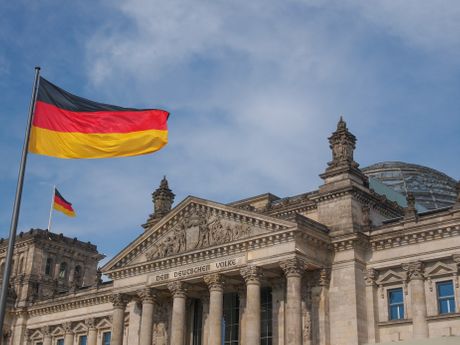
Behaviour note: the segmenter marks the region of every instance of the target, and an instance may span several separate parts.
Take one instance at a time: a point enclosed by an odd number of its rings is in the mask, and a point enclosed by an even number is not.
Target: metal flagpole
[[[40,71],[40,67],[35,67],[35,76],[29,110],[29,115],[26,130],[21,159],[18,176],[16,192],[11,221],[5,267],[1,289],[0,304],[0,345],[3,340],[3,329],[6,307],[12,259],[13,254],[20,208],[22,193],[24,177],[26,165],[30,133],[35,105],[38,89]]]
[[[50,210],[49,217],[48,228],[47,228],[50,233],[51,230],[51,223],[53,208],[54,204],[54,200],[56,188],[56,185],[53,186],[53,191],[52,196]]]

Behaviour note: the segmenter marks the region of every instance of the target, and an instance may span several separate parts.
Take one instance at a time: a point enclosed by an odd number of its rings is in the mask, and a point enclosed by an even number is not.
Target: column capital
[[[50,326],[43,326],[41,329],[41,331],[44,337],[49,337],[51,334],[50,330],[51,332]]]
[[[260,284],[260,280],[263,276],[262,270],[259,266],[250,265],[245,267],[241,268],[240,272],[241,276],[245,279],[246,285],[253,284]]]
[[[281,262],[280,261],[280,266],[284,272],[287,278],[288,277],[301,277],[304,272],[306,267],[306,262],[296,257],[294,258],[288,259]]]
[[[72,327],[72,322],[65,322],[64,324],[63,322],[63,326],[62,324],[65,334],[72,334],[74,333]]]
[[[203,277],[204,282],[207,284],[210,291],[215,290],[223,290],[224,281],[222,275],[217,273],[213,273],[215,274],[209,274]]]
[[[94,318],[90,318],[85,320],[85,325],[87,326],[88,330],[92,330],[96,329],[96,319]]]
[[[411,280],[423,280],[424,278],[424,266],[423,262],[419,261],[413,261],[415,262],[411,262],[402,264],[402,268],[408,273],[408,279]]]
[[[365,282],[367,286],[374,286],[377,278],[378,276],[378,271],[373,268],[369,268],[364,272],[364,276]]]
[[[138,291],[138,293],[137,294],[142,302],[142,304],[148,303],[153,304],[156,300],[156,294],[154,290],[150,288],[145,288],[145,289]]]
[[[187,284],[181,281],[176,281],[168,283],[168,288],[172,294],[174,298],[178,297],[179,298],[186,298],[187,292],[188,291]]]
[[[112,295],[110,299],[113,305],[114,309],[123,309],[125,308],[127,303],[127,299],[126,295],[120,293]]]

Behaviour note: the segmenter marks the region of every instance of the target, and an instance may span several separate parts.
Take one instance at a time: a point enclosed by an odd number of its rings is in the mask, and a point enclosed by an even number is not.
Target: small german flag
[[[55,187],[54,200],[53,207],[54,209],[63,213],[70,217],[74,217],[77,215],[76,214],[72,207],[72,206],[73,205],[63,198],[56,188]]]
[[[101,158],[135,156],[150,153],[161,149],[168,141],[167,121],[170,114],[166,111],[157,109],[141,109],[127,108],[95,102],[72,94],[51,83],[44,78],[40,79],[31,132],[29,147],[29,152],[61,158]]]

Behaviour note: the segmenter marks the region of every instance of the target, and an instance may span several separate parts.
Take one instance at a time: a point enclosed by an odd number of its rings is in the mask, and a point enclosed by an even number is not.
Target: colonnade
[[[280,263],[280,267],[284,271],[286,280],[285,337],[285,345],[302,345],[301,277],[304,271],[305,263],[297,258],[293,258]],[[244,279],[246,287],[245,323],[242,344],[259,344],[261,335],[261,298],[261,279],[263,275],[262,268],[255,266],[246,266],[239,271]],[[209,305],[207,312],[207,345],[222,345],[222,330],[224,278],[219,272],[202,277],[209,290]],[[170,344],[179,345],[184,345],[186,337],[186,315],[187,283],[180,281],[175,281],[168,284],[168,288],[172,295],[173,299],[171,325]],[[142,304],[142,314],[140,332],[140,345],[150,345],[152,341],[153,316],[155,305],[155,292],[151,289],[146,289],[139,293]],[[112,345],[123,345],[124,311],[126,303],[120,295],[115,295],[113,302],[114,306],[112,328]],[[93,345],[89,340],[87,345]]]

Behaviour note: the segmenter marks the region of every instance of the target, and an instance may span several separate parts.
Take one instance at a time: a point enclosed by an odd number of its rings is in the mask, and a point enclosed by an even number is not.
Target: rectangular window
[[[272,293],[271,288],[267,287],[261,289],[261,345],[272,345]]]
[[[388,290],[388,298],[389,316],[389,320],[397,320],[404,319],[404,306],[403,289],[401,288],[398,288],[394,289]]]
[[[81,345],[87,345],[87,336],[85,335],[83,335],[79,337],[79,341],[78,344]]]
[[[222,322],[223,336],[223,345],[239,345],[239,298],[237,293],[229,293],[224,295],[223,308],[223,318]]]
[[[455,313],[455,306],[454,289],[452,281],[445,281],[436,283],[437,291],[438,306],[439,314]]]
[[[64,345],[64,339],[60,338],[62,339],[59,339],[57,340],[56,345]]]
[[[102,341],[102,345],[110,345],[111,341],[111,332],[106,332],[104,333],[103,334]]]
[[[202,341],[202,324],[203,306],[201,300],[197,299],[196,298],[193,302],[193,332],[192,345],[201,345]]]

